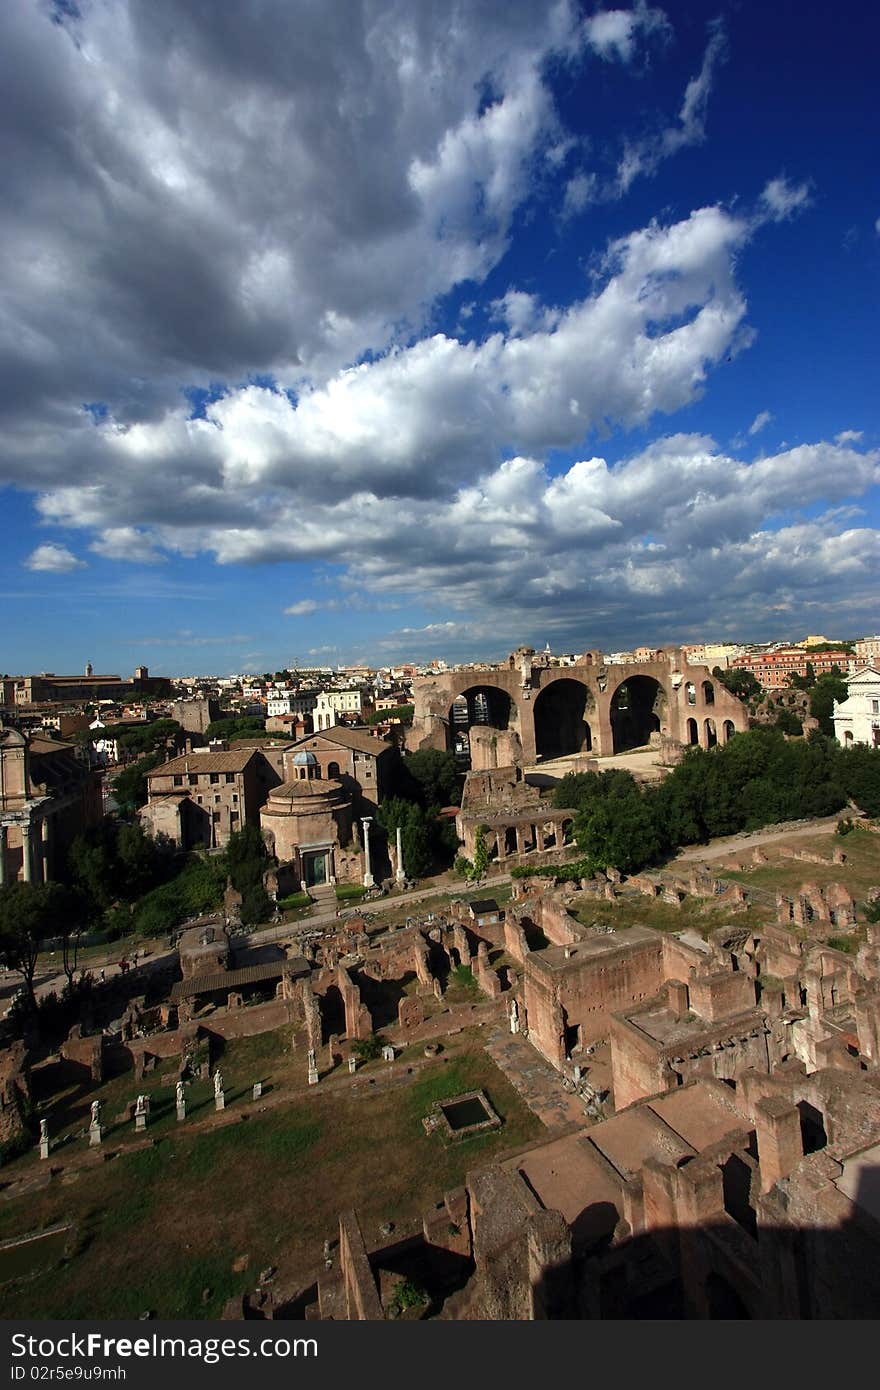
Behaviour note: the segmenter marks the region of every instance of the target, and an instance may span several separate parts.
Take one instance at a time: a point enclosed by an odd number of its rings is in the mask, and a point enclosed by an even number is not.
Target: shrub
[[[348,901],[362,898],[366,890],[362,885],[356,884],[338,884],[336,887],[336,897],[338,901]]]
[[[360,1061],[364,1062],[377,1059],[380,1055],[386,1040],[381,1034],[373,1033],[369,1038],[355,1041],[352,1045],[352,1050],[354,1054]]]

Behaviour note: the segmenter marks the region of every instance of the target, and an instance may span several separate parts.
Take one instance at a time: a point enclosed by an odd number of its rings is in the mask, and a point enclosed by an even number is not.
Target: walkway
[[[682,851],[664,867],[671,868],[677,863],[699,861],[731,857],[765,844],[835,831],[841,812],[827,818],[795,822],[792,828],[786,828],[786,823],[753,832],[749,832],[711,841],[709,845],[698,845]]]
[[[574,1125],[582,1128],[589,1123],[582,1101],[574,1094],[564,1089],[562,1075],[520,1034],[511,1034],[508,1026],[499,1026],[491,1031],[485,1041],[486,1050],[532,1111],[551,1132],[570,1129]]]

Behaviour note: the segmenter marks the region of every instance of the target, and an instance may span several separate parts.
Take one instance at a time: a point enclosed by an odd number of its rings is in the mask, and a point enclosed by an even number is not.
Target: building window
[[[220,804],[221,800],[221,798],[219,794],[215,794],[214,799],[214,803],[215,805]]]
[[[233,810],[230,814],[230,822],[235,825],[239,819],[239,811]]]
[[[197,803],[200,805],[204,804],[203,803],[203,797],[201,796],[197,796]]]
[[[215,785],[219,783],[219,773],[210,773],[210,784]]]
[[[176,787],[182,787],[183,783],[183,775],[173,775],[173,785]]]
[[[188,774],[188,786],[198,786],[198,779],[197,775],[193,774]]]
[[[232,793],[232,800],[233,804],[237,804],[239,799],[238,793]]]
[[[872,699],[871,706],[872,704],[872,714],[880,714],[880,700]]]
[[[228,785],[234,783],[235,778],[235,774],[231,772],[225,772],[225,783]]]

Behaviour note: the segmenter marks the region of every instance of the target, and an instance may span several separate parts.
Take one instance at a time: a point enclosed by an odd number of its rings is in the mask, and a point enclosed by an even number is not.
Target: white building
[[[267,717],[274,717],[291,714],[303,716],[312,712],[316,706],[317,697],[313,694],[296,694],[291,691],[277,692],[269,696],[267,700]]]
[[[833,717],[836,738],[841,745],[863,744],[872,747],[880,747],[880,670],[870,666],[854,672],[847,682],[847,698],[842,702],[835,702]]]
[[[346,713],[361,715],[364,710],[363,692],[359,689],[324,691],[318,695],[314,707],[314,730],[329,729],[337,724],[339,714]]]

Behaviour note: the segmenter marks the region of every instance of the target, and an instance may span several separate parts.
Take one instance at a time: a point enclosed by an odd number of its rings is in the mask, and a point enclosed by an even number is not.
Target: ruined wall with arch
[[[521,742],[523,765],[555,757],[587,752],[596,757],[606,757],[649,742],[653,735],[707,748],[727,741],[733,732],[748,729],[748,712],[742,702],[728,692],[705,665],[688,666],[680,649],[667,647],[648,663],[607,664],[598,652],[587,652],[574,666],[549,666],[545,659],[522,647],[500,666],[473,667],[416,680],[413,685],[414,719],[406,741],[410,751],[430,747],[454,750],[463,724],[452,717],[456,699],[472,702],[482,692],[490,718],[480,726],[512,731]]]

